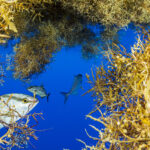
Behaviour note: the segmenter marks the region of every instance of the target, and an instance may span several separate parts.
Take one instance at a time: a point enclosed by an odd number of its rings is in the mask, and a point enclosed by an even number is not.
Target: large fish
[[[66,105],[67,99],[68,101],[68,96],[73,94],[77,94],[78,90],[82,87],[82,78],[83,78],[82,74],[79,74],[75,76],[74,79],[73,84],[70,90],[68,91],[70,92],[61,92],[62,96],[63,94],[65,98],[64,102]]]
[[[46,91],[44,87],[42,86],[31,86],[26,89],[31,92],[35,95],[38,95],[42,98],[47,97],[47,101],[48,101],[50,94],[51,93],[46,93]]]
[[[15,122],[21,118],[22,117],[29,113],[38,103],[38,100],[35,98],[28,95],[15,93],[11,93],[13,94],[7,94],[0,96],[0,121],[2,121],[8,124],[14,123]],[[2,126],[4,125],[0,124],[0,128],[4,127]],[[15,111],[10,111],[10,109],[14,110]]]

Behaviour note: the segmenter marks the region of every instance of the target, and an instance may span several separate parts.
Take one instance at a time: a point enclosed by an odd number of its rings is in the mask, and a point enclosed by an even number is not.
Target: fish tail
[[[68,99],[68,95],[69,97],[68,92],[61,92],[61,94],[65,97],[64,102],[65,105],[67,101]]]
[[[48,93],[47,96],[47,103],[49,99],[49,97],[51,94],[52,93]]]

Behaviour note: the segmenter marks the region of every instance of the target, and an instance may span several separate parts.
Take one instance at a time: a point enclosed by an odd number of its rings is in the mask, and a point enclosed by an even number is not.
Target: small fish
[[[38,95],[42,98],[47,97],[47,101],[48,101],[50,94],[51,93],[46,93],[46,91],[44,87],[42,86],[31,86],[26,89],[31,92],[35,95]]]
[[[0,96],[0,110],[1,114],[0,116],[0,120],[3,121],[8,124],[13,123],[20,119],[22,117],[29,113],[38,103],[38,100],[35,98],[28,95],[15,93],[11,93],[13,94],[7,94]],[[0,123],[0,130],[3,126],[2,123],[1,125]],[[11,112],[10,109],[14,110],[16,111]]]
[[[65,98],[64,103],[65,105],[68,99],[68,96],[73,94],[77,94],[78,90],[82,87],[82,78],[83,78],[82,74],[79,74],[75,76],[74,79],[73,84],[70,90],[68,91],[70,92],[61,92],[62,96],[63,94]]]

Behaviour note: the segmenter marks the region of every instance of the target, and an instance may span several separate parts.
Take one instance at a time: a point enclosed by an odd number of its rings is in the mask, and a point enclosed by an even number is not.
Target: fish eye
[[[27,99],[23,99],[23,102],[26,103],[27,103]]]

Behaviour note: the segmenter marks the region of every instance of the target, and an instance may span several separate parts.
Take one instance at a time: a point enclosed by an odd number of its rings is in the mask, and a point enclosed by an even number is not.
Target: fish
[[[45,88],[41,85],[42,86],[31,86],[26,89],[31,92],[35,95],[38,95],[42,98],[47,97],[47,103],[50,95],[50,93],[46,93],[46,92]]]
[[[9,124],[14,123],[27,114],[37,105],[39,101],[35,98],[25,94],[15,93],[11,93],[13,94],[7,94],[0,96],[0,121],[5,122],[3,123]],[[4,127],[3,126],[0,122],[0,129]],[[10,111],[13,110],[15,111]]]
[[[68,99],[69,95],[77,94],[78,91],[81,87],[82,89],[82,78],[83,78],[82,74],[77,74],[79,75],[74,76],[74,80],[71,88],[68,92],[59,92],[65,97],[64,102],[65,105]]]

